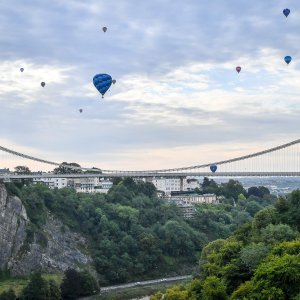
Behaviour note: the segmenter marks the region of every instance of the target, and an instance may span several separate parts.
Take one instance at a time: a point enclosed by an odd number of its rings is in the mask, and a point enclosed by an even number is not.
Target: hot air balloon
[[[98,74],[93,77],[93,82],[97,90],[102,94],[102,99],[104,95],[110,87],[112,83],[112,78],[110,75],[106,74]]]
[[[83,109],[80,108],[79,111],[81,114],[83,111]]]
[[[41,86],[44,87],[45,86],[45,82],[41,82]]]
[[[216,164],[212,164],[210,167],[210,169],[214,174],[217,170],[217,165]]]
[[[290,13],[290,9],[287,8],[283,10],[283,13],[286,17],[287,18]]]
[[[238,66],[237,65],[236,70],[239,74],[241,70],[241,68],[242,67]]]
[[[103,27],[102,29],[104,33],[105,32],[107,31],[107,27]]]
[[[24,70],[24,68],[20,68],[20,71],[23,72]]]
[[[112,83],[115,84],[116,82],[115,78],[113,81],[112,79]]]
[[[285,56],[285,58],[284,59],[287,64],[288,64],[292,61],[292,57],[290,56]]]

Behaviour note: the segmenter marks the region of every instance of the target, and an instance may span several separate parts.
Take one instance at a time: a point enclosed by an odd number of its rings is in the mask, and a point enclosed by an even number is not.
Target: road
[[[100,294],[100,295],[111,291],[120,289],[120,290],[124,289],[129,288],[140,286],[152,285],[156,284],[169,282],[182,280],[192,278],[192,275],[188,275],[184,276],[180,276],[165,278],[150,280],[144,281],[140,281],[119,285],[115,285],[111,286],[101,287]],[[96,295],[88,297],[80,298],[80,300],[84,300],[95,299],[95,296]]]
[[[121,289],[129,288],[137,286],[142,286],[156,284],[164,282],[169,282],[187,279],[192,278],[192,275],[188,275],[184,276],[180,276],[165,278],[151,280],[134,282],[120,285],[109,286],[105,287],[101,287],[101,294],[104,293],[114,290]]]

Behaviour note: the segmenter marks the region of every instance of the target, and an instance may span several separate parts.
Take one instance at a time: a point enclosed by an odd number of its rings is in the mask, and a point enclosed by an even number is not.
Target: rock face
[[[26,210],[21,201],[18,197],[8,195],[4,184],[0,184],[0,270],[9,270],[12,275],[27,275],[34,271],[38,271],[50,273],[59,272],[63,271],[68,268],[76,268],[84,266],[91,268],[92,259],[89,255],[82,253],[87,251],[86,246],[87,244],[84,238],[78,234],[70,231],[63,223],[55,218],[49,213],[46,223],[42,229],[38,230],[34,230],[27,216]]]

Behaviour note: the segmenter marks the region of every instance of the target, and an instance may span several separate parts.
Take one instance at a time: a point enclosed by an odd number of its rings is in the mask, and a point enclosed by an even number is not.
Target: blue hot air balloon
[[[112,83],[112,78],[110,75],[106,74],[98,74],[94,76],[93,81],[94,84],[97,90],[102,94],[102,99],[104,95],[110,87]]]
[[[290,9],[287,8],[283,10],[283,13],[287,18],[290,13]]]
[[[210,167],[210,169],[214,174],[217,170],[217,165],[216,164],[212,164]]]
[[[287,64],[288,64],[292,61],[292,57],[290,56],[285,56],[285,58],[284,59]]]

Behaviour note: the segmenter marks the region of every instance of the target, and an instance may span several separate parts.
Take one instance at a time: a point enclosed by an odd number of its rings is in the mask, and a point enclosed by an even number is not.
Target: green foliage
[[[251,273],[253,273],[256,268],[261,261],[267,256],[269,250],[266,246],[265,244],[261,243],[257,244],[254,244],[248,245],[243,248],[240,253],[240,257],[243,264],[248,268]]]
[[[227,295],[230,300],[276,300],[299,299],[300,291],[300,244],[298,226],[298,216],[291,211],[297,211],[300,199],[299,191],[295,191],[286,198],[281,198],[276,202],[275,207],[268,207],[257,212],[252,222],[244,224],[229,238],[216,240],[210,243],[202,249],[200,261],[200,272],[198,282],[185,287],[191,300],[200,299],[227,299]],[[252,201],[259,191],[264,191],[263,199],[258,200],[262,205],[268,205],[272,199],[266,189],[250,189]],[[240,208],[245,207],[243,197],[239,196]]]
[[[273,244],[278,244],[285,241],[290,241],[296,238],[299,233],[293,230],[289,225],[284,224],[272,225],[274,224],[269,224],[266,228],[262,229],[261,234],[261,239],[264,243],[268,245]]]
[[[260,265],[256,271],[253,279],[253,285],[254,295],[269,291],[272,289],[278,293],[279,298],[281,291],[286,298],[291,299],[295,296],[300,292],[300,260],[299,255],[292,255],[286,254],[280,257],[276,256],[270,256],[268,260]],[[275,299],[280,299],[278,298],[272,298]]]
[[[17,173],[19,175],[27,175],[31,174],[31,173],[30,169],[26,166],[19,166],[15,167],[15,173]]]
[[[55,168],[53,171],[54,174],[73,174],[82,173],[82,170],[76,168],[80,168],[80,165],[76,163],[70,163],[64,162],[60,164],[59,167]],[[75,167],[75,169],[71,168],[74,167]]]
[[[300,240],[296,240],[294,241],[288,242],[284,242],[275,247],[271,250],[271,254],[279,256],[282,256],[286,254],[293,255],[298,255],[300,252]]]
[[[270,193],[269,189],[265,187],[261,186],[257,187],[250,187],[248,190],[247,195],[248,197],[253,196],[260,197],[258,198],[262,198],[266,195],[269,195]]]
[[[252,283],[251,281],[247,281],[242,284],[231,294],[230,299],[231,300],[245,300],[249,299],[250,292],[252,292],[253,288]]]
[[[85,271],[79,272],[73,269],[69,269],[65,271],[63,281],[61,285],[61,292],[63,299],[76,299],[79,297],[81,297],[93,295],[99,292],[99,287],[95,279],[89,272]]]
[[[4,292],[0,294],[0,300],[14,300],[16,299],[16,295],[14,290],[11,287],[8,291],[4,291]]]
[[[256,202],[257,201],[251,200],[253,201],[248,201],[246,205],[245,204],[245,208],[246,212],[248,212],[253,218],[254,216],[257,212],[263,208],[261,205]]]
[[[291,193],[288,197],[288,198],[284,200],[280,200],[276,203],[276,207],[280,215],[280,221],[289,225],[294,228],[296,228],[299,232],[300,230],[300,190],[296,190]]]
[[[224,282],[217,277],[215,276],[209,276],[211,277],[207,277],[203,284],[202,297],[203,299],[208,300],[223,300],[228,299],[228,297],[226,291],[226,286]]]
[[[51,278],[48,282],[48,300],[60,300],[61,298],[61,292],[60,287],[57,282],[52,279]]]
[[[276,209],[271,207],[272,208],[265,208],[259,211],[255,216],[253,222],[253,228],[258,234],[260,231],[260,230],[268,226],[268,225],[276,222]]]
[[[37,300],[44,299],[48,299],[49,290],[47,281],[42,277],[40,273],[36,273],[32,275],[28,284],[23,290],[22,292],[21,299],[28,300],[26,299]]]

